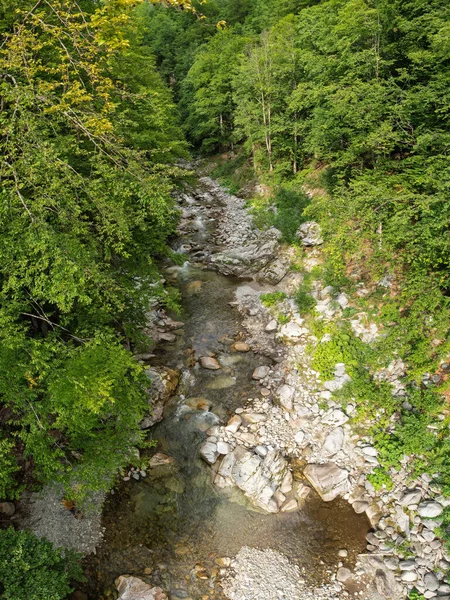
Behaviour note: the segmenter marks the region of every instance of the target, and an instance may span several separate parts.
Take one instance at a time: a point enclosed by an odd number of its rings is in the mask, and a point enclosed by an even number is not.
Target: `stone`
[[[215,562],[218,566],[222,568],[226,568],[230,567],[232,560],[231,562],[231,558],[227,557],[220,557],[216,559]]]
[[[295,388],[289,385],[285,384],[278,388],[276,395],[279,403],[282,408],[290,413],[293,409],[293,401],[295,394]]]
[[[402,496],[399,501],[401,505],[407,507],[411,505],[416,505],[420,502],[422,495],[422,491],[417,488],[413,490],[405,490]]]
[[[219,455],[218,448],[216,443],[206,441],[200,448],[200,453],[202,457],[207,462],[211,465],[215,463]]]
[[[295,499],[291,499],[286,502],[281,508],[281,512],[290,512],[294,511],[298,509],[298,505],[296,500]]]
[[[115,584],[116,588],[119,593],[118,600],[168,600],[168,598],[161,588],[152,586],[133,576],[123,575],[116,579]]]
[[[336,299],[341,308],[346,308],[349,303],[349,300],[346,294],[344,293],[340,293]]]
[[[370,504],[366,501],[356,500],[358,501],[353,502],[352,507],[356,514],[361,514],[366,511]]]
[[[236,433],[239,429],[242,423],[242,418],[238,415],[233,415],[235,416],[231,417],[227,424],[225,428],[225,430],[230,432],[232,433]]]
[[[404,561],[400,561],[399,566],[400,570],[403,571],[409,571],[413,570],[417,567],[417,563],[413,560],[402,560]]]
[[[279,336],[288,340],[297,340],[308,333],[308,329],[300,327],[301,326],[294,322],[290,322],[285,324],[281,327],[279,332]]]
[[[374,447],[370,446],[364,446],[362,449],[363,454],[369,457],[376,457],[378,453],[378,452]]]
[[[348,492],[349,488],[348,472],[331,462],[321,464],[308,464],[303,471],[305,476],[324,501],[330,501]]]
[[[255,424],[265,422],[267,419],[267,415],[262,413],[255,413],[245,412],[247,413],[242,413],[242,417],[246,422],[247,423]]]
[[[348,421],[349,417],[340,409],[332,409],[326,413],[322,418],[322,423],[333,425],[337,427],[338,426],[342,425]]]
[[[433,518],[437,517],[441,515],[443,511],[443,507],[439,502],[427,501],[429,502],[424,502],[419,505],[417,511],[418,509],[418,513],[421,517],[428,518]]]
[[[150,469],[151,468],[173,464],[176,462],[174,458],[159,452],[152,456],[149,462]]]
[[[311,490],[311,488],[303,483],[304,482],[297,482],[295,486],[295,492],[299,499],[304,500],[310,494]]]
[[[295,442],[300,445],[303,443],[305,437],[305,433],[301,430],[300,430],[295,434],[294,438]]]
[[[220,487],[231,487],[235,486],[242,490],[247,497],[258,507],[268,512],[279,512],[279,507],[274,497],[274,492],[282,483],[288,470],[286,460],[275,450],[269,450],[264,458],[248,450],[242,446],[237,446],[232,452],[224,457],[221,462],[215,478],[214,483]]]
[[[269,374],[270,368],[267,366],[259,366],[253,371],[252,378],[255,380],[260,380],[265,378]]]
[[[296,236],[301,242],[305,246],[312,246],[321,245],[323,242],[320,225],[316,222],[312,221],[309,221],[302,224],[296,232]]]
[[[434,573],[430,572],[425,574],[424,578],[424,582],[426,589],[433,592],[438,590],[440,583],[438,579]]]
[[[414,571],[403,571],[401,575],[402,582],[403,581],[409,583],[414,582],[416,581],[418,577],[416,572]]]
[[[348,551],[345,549],[340,549],[338,552],[338,556],[341,558],[347,558],[348,556]]]
[[[336,577],[337,581],[344,583],[349,579],[352,577],[352,573],[349,569],[344,567],[340,567],[337,572]]]
[[[374,527],[379,523],[379,522],[382,517],[383,516],[378,503],[376,502],[371,502],[366,510],[366,515],[370,522],[373,528]]]
[[[289,270],[290,266],[289,259],[282,257],[278,257],[272,262],[266,266],[258,273],[257,278],[258,282],[267,283],[271,285],[276,285],[285,277]]]
[[[342,449],[343,444],[344,440],[344,430],[340,427],[330,432],[325,440],[324,444],[322,449],[327,457],[333,456]]]
[[[287,471],[287,472],[282,482],[280,489],[283,494],[287,494],[292,491],[293,483],[293,477],[291,471]]]
[[[267,325],[265,328],[265,331],[270,333],[273,332],[277,331],[278,327],[278,322],[274,319],[272,319]]]
[[[164,407],[167,402],[176,390],[180,379],[180,370],[172,369],[165,367],[152,367],[145,370],[145,374],[149,381],[149,386],[146,390],[147,394],[147,400],[149,408],[149,412],[140,423],[141,429],[148,429],[163,419]]]
[[[209,411],[211,407],[211,402],[205,398],[201,397],[192,397],[194,398],[189,398],[185,400],[185,404],[194,410],[207,411]]]
[[[218,361],[217,359],[211,357],[203,356],[205,357],[200,357],[199,362],[202,367],[209,370],[217,370],[221,368],[221,366]]]
[[[237,343],[233,344],[232,348],[234,351],[244,353],[250,351],[251,348],[250,347],[247,343],[243,342],[235,342]]]
[[[223,442],[224,441],[219,441],[217,444],[217,452],[222,455],[225,455],[230,453],[232,449],[229,443]]]
[[[9,517],[14,515],[16,511],[15,504],[12,502],[0,502],[0,513],[1,513]]]

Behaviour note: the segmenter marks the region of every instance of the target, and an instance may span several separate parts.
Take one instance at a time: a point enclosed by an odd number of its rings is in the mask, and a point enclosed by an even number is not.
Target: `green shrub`
[[[2,587],[1,598],[7,600],[63,600],[73,590],[70,585],[71,581],[80,581],[84,579],[79,561],[80,555],[71,550],[56,548],[48,540],[39,538],[27,531],[16,531],[11,527],[5,530],[0,530],[0,583]]]
[[[393,483],[391,478],[388,472],[384,469],[380,467],[376,467],[374,471],[367,476],[368,481],[371,483],[376,491],[380,491],[382,489],[391,490],[393,487]]]
[[[277,292],[273,292],[269,293],[261,294],[260,299],[264,306],[269,307],[273,306],[285,299],[286,299],[287,295],[283,292],[279,291]]]
[[[310,204],[310,199],[302,192],[288,187],[284,185],[277,188],[274,195],[269,198],[263,197],[259,197],[252,199],[251,203],[254,222],[257,227],[264,229],[273,226],[280,230],[283,242],[291,244],[296,242],[296,232],[301,224],[307,220],[304,214],[304,210]]]

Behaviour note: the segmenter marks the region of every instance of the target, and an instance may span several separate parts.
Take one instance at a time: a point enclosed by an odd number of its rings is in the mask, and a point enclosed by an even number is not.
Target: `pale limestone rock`
[[[332,462],[321,464],[310,464],[305,467],[304,471],[304,475],[319,494],[324,501],[330,501],[341,495],[346,494],[349,490],[349,485],[348,472],[344,469],[342,469]]]
[[[168,598],[161,588],[152,586],[133,576],[123,575],[116,579],[115,584],[119,594],[118,600],[168,600]]]
[[[227,424],[225,428],[225,430],[230,432],[232,433],[236,433],[239,429],[242,423],[242,418],[238,415],[233,415],[235,416],[231,417]]]
[[[293,402],[295,395],[295,388],[289,385],[283,384],[277,391],[277,395],[278,401],[281,407],[290,413],[293,409]]]
[[[324,443],[323,448],[325,455],[329,457],[333,456],[342,449],[343,444],[344,440],[344,431],[340,426],[329,433]]]

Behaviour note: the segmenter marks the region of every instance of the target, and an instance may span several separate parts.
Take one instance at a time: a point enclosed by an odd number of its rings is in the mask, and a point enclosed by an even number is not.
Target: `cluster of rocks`
[[[285,556],[278,552],[270,549],[262,550],[247,547],[243,547],[232,561],[230,571],[224,579],[222,585],[227,597],[233,600],[338,600],[342,586],[336,582],[316,588],[308,587],[299,567],[288,560]]]

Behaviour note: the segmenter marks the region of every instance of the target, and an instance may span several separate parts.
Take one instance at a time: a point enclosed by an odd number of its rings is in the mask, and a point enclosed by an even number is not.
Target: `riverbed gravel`
[[[230,573],[223,583],[225,595],[231,600],[338,600],[341,587],[339,583],[332,584],[313,589],[306,586],[299,567],[293,564],[282,554],[271,549],[261,550],[247,547],[243,547],[233,560]]]

